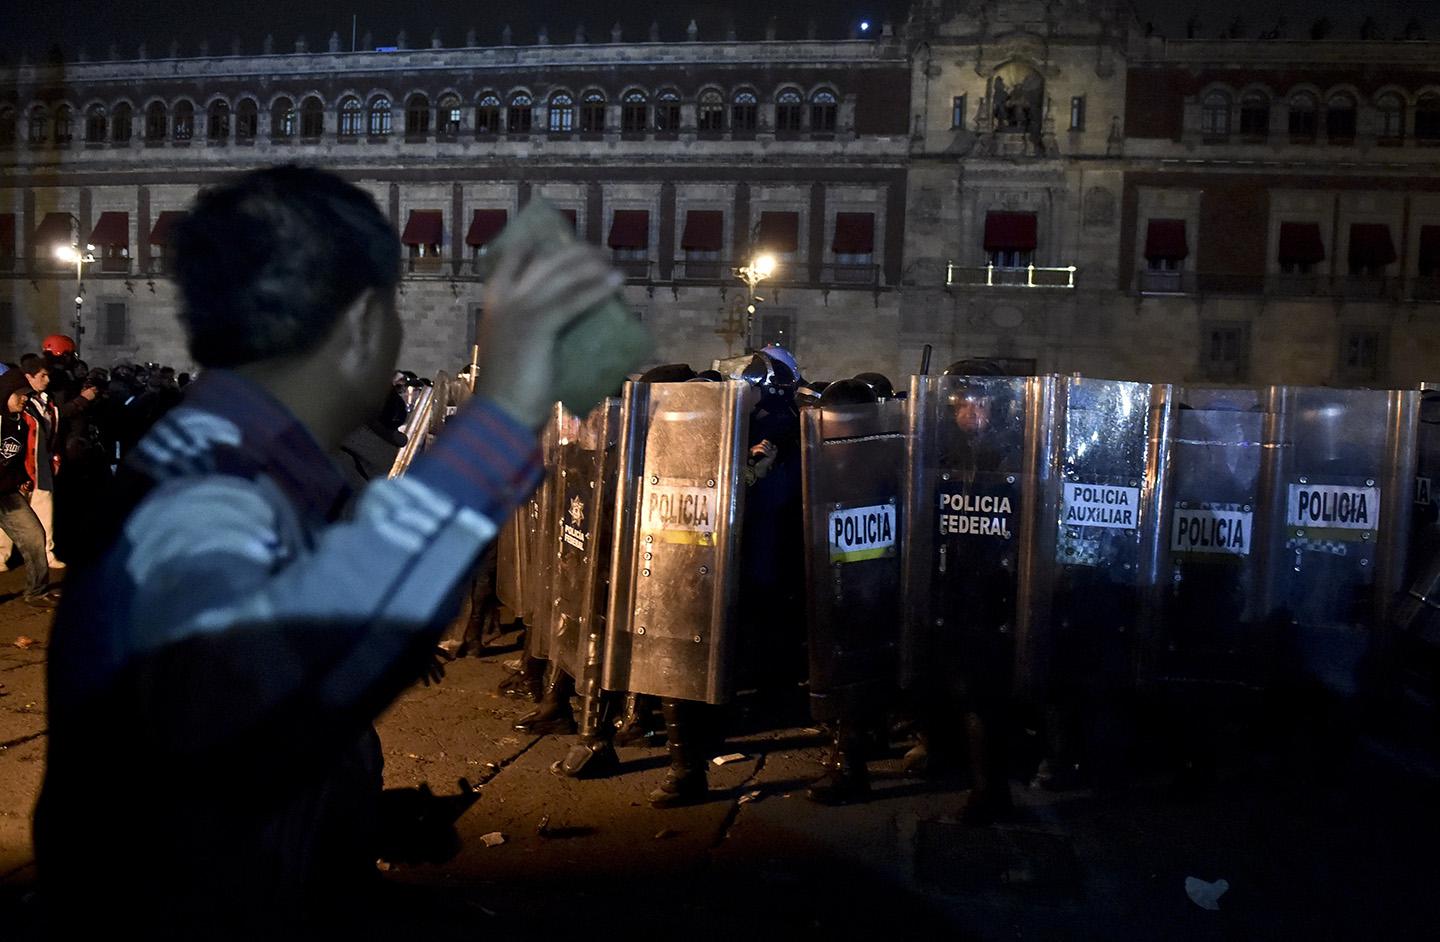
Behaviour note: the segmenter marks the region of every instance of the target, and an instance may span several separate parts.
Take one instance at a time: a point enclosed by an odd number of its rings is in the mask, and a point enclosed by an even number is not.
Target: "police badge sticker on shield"
[[[853,505],[835,505],[828,516],[829,558],[832,565],[853,563],[876,559],[894,557],[897,551],[898,519],[896,501],[892,497],[888,502],[879,504]]]

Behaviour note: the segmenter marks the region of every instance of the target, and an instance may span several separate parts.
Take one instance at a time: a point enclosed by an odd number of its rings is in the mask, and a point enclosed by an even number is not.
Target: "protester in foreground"
[[[29,502],[32,481],[26,467],[27,443],[30,430],[24,414],[31,391],[30,380],[23,371],[16,369],[0,375],[0,403],[4,410],[0,418],[0,531],[19,549],[26,568],[27,578],[23,601],[32,607],[44,609],[56,606],[49,582],[49,568],[46,563],[45,534]]]
[[[348,521],[338,519],[347,487],[326,455],[379,410],[389,388],[403,332],[395,300],[401,246],[371,197],[330,173],[283,166],[252,173],[202,195],[175,234],[176,269],[190,351],[205,373],[137,446],[121,469],[122,510],[111,541],[91,560],[74,563],[49,659],[49,754],[35,831],[41,885],[58,928],[92,919],[163,934],[283,931],[319,914],[356,916],[376,859],[370,828],[380,789],[381,758],[372,720],[424,668],[479,556],[540,475],[535,435],[556,396],[555,340],[571,322],[621,284],[594,248],[580,245],[507,255],[489,281],[476,395],[404,477],[369,484]]]

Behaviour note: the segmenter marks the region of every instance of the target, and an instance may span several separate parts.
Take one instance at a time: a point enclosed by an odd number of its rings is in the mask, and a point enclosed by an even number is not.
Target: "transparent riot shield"
[[[498,600],[518,619],[524,620],[526,606],[523,591],[524,582],[523,567],[525,548],[522,540],[527,528],[523,525],[529,508],[523,503],[510,517],[501,529],[498,536],[497,555],[496,592]]]
[[[1081,378],[1065,380],[1063,416],[1057,426],[1059,457],[1059,494],[1052,589],[1051,642],[1043,651],[1051,659],[1045,674],[1053,691],[1097,693],[1126,689],[1135,682],[1137,636],[1153,606],[1163,540],[1157,508],[1163,506],[1171,401],[1170,386]]]
[[[617,468],[620,400],[613,397],[602,402],[583,419],[562,411],[560,434],[555,444],[556,481],[551,505],[553,545],[550,629],[550,656],[574,680],[578,695],[597,696],[603,659],[605,609],[608,598],[613,531],[614,492]]]
[[[715,383],[627,384],[623,398],[610,601],[607,614],[605,689],[717,703],[731,696],[738,579],[737,559],[744,495],[743,474],[754,391],[742,381]]]
[[[1265,411],[1266,395],[1257,389],[1177,389],[1170,446],[1168,497],[1160,508],[1164,558],[1158,590],[1159,611],[1146,621],[1140,668],[1141,682],[1147,685],[1203,684],[1259,688],[1268,684],[1275,668],[1277,627],[1266,597],[1264,575],[1270,563],[1270,520],[1264,509],[1274,505],[1282,446],[1265,438],[1275,425]]]
[[[904,626],[901,663],[901,685],[914,692],[981,697],[1006,696],[1033,683],[1048,599],[1037,591],[1040,573],[1047,568],[1043,546],[1053,547],[1053,532],[1047,533],[1042,521],[1055,515],[1052,456],[1057,381],[1051,377],[915,376],[911,382],[910,434],[907,464],[907,527],[904,560]]]
[[[1268,407],[1277,428],[1271,438],[1286,443],[1280,471],[1280,494],[1272,513],[1274,565],[1270,570],[1272,600],[1292,625],[1293,654],[1301,675],[1339,694],[1355,693],[1361,661],[1372,646],[1382,647],[1394,596],[1403,589],[1414,492],[1420,392],[1416,391],[1353,390],[1307,387],[1270,387]]]
[[[801,430],[810,696],[814,718],[823,722],[839,719],[842,702],[858,710],[883,710],[895,683],[900,633],[901,551],[904,525],[903,504],[907,417],[906,402],[886,402],[805,408],[801,413]]]
[[[522,509],[527,512],[521,523],[527,530],[524,541],[526,551],[524,572],[525,578],[524,596],[527,607],[523,615],[527,626],[526,651],[531,658],[550,659],[550,644],[553,633],[551,622],[553,604],[552,583],[555,565],[555,516],[553,509],[559,484],[558,443],[563,436],[567,417],[561,405],[556,403],[540,435],[544,472],[542,482]]]
[[[1412,512],[1412,523],[1405,585],[1412,585],[1440,554],[1440,391],[1431,384],[1422,384],[1418,421],[1416,459],[1417,464]]]

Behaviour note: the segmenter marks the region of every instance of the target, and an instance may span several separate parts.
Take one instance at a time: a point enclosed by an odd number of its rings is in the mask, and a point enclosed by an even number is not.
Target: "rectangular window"
[[[1070,123],[1069,128],[1073,131],[1083,131],[1085,128],[1085,96],[1075,96],[1071,98],[1070,107]]]
[[[1381,329],[1365,327],[1347,327],[1342,329],[1340,341],[1340,356],[1338,379],[1346,383],[1374,383],[1383,379],[1386,354],[1385,337]]]
[[[952,98],[952,129],[965,129],[967,120],[967,95],[960,95]]]
[[[681,112],[679,102],[661,101],[655,105],[655,130],[662,132],[676,132],[680,130],[680,118]]]
[[[1231,383],[1244,381],[1248,373],[1249,327],[1246,323],[1224,322],[1207,322],[1201,326],[1201,372],[1206,381]]]
[[[492,106],[479,106],[476,113],[476,129],[477,135],[491,135],[498,134],[500,130],[500,111],[498,107]]]
[[[599,102],[588,102],[582,105],[580,115],[580,130],[584,133],[602,133],[605,129],[605,120],[606,104]]]
[[[647,129],[647,105],[642,102],[624,104],[622,111],[622,131],[626,133],[644,133]]]
[[[769,345],[783,346],[793,354],[799,354],[796,333],[796,315],[793,309],[768,309],[761,305],[757,305],[757,311],[750,321],[750,343],[753,350]]]
[[[508,110],[508,120],[507,131],[512,134],[523,133],[529,133],[532,128],[533,115],[531,106],[522,106],[512,105]]]
[[[779,132],[800,132],[803,127],[803,114],[802,105],[798,103],[781,103],[776,106],[776,127]]]
[[[122,302],[107,302],[104,306],[102,314],[101,331],[101,343],[107,346],[122,346],[128,343],[129,335],[128,310],[126,304]]]

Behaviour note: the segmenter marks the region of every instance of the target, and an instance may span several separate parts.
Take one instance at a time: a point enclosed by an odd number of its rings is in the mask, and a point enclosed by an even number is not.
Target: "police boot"
[[[545,693],[537,709],[520,718],[515,725],[516,730],[538,735],[561,734],[574,734],[577,728],[571,700],[574,690],[574,680],[556,665],[551,666]]]
[[[615,746],[625,746],[643,743],[653,734],[653,702],[651,697],[630,693],[626,695],[624,710],[612,739]]]
[[[663,699],[662,705],[667,731],[667,748],[671,762],[665,779],[660,786],[649,794],[650,805],[657,808],[675,807],[702,802],[708,795],[708,777],[701,726],[704,720],[703,705],[690,701]]]
[[[853,734],[850,724],[837,724],[835,735],[830,756],[826,759],[824,775],[807,789],[806,797],[815,802],[827,805],[838,805],[867,800],[870,793],[868,771],[860,745],[860,738]]]
[[[581,739],[570,748],[565,757],[551,769],[566,777],[581,779],[602,778],[618,772],[620,763],[611,739],[615,729],[608,714],[615,698],[603,695],[582,696],[582,712],[579,724]]]
[[[498,692],[505,696],[539,702],[544,694],[545,688],[544,680],[547,667],[547,661],[525,655],[522,659],[520,670],[502,681],[498,688]]]

